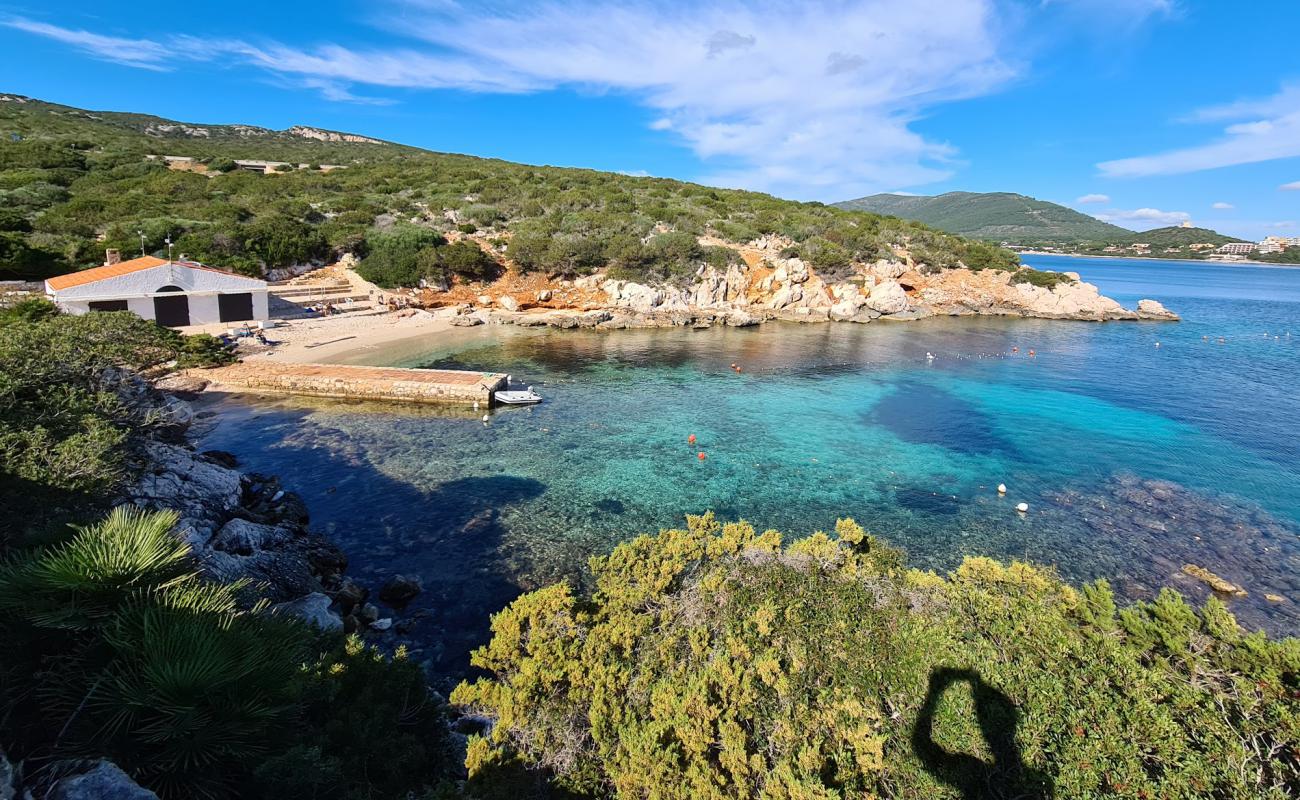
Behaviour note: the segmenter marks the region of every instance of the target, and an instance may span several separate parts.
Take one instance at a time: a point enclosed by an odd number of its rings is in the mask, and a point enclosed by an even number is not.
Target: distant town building
[[[171,261],[149,256],[120,262],[117,250],[108,250],[105,264],[99,267],[49,278],[45,282],[45,293],[65,312],[78,315],[96,311],[129,311],[169,327],[268,319],[268,289],[265,281],[238,275],[186,260]]]
[[[1223,254],[1238,255],[1245,255],[1254,252],[1257,246],[1255,243],[1247,242],[1234,242],[1221,245],[1216,251]]]
[[[1191,220],[1187,220],[1182,222],[1179,227],[1184,228],[1190,229],[1195,227]]]
[[[1278,253],[1286,250],[1285,246],[1277,242],[1272,242],[1265,240],[1267,241],[1260,242],[1256,247],[1256,252],[1263,254]]]

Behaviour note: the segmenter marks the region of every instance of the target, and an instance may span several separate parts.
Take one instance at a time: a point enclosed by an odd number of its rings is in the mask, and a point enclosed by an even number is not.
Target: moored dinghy
[[[498,403],[510,405],[523,405],[534,404],[542,402],[543,398],[533,390],[531,386],[524,390],[512,390],[496,391],[494,394],[495,399]]]

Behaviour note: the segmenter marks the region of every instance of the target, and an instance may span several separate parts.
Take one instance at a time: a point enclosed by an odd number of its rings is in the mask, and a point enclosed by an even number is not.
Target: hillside
[[[1245,241],[1224,235],[1210,229],[1195,227],[1168,226],[1135,233],[1128,236],[1121,242],[1134,243],[1145,243],[1153,247],[1184,247],[1200,243],[1210,243],[1217,246],[1227,243]]]
[[[141,114],[88,111],[0,93],[0,275],[33,278],[101,263],[105,248],[162,253],[169,235],[178,253],[252,274],[295,263],[328,261],[349,252],[364,257],[377,234],[414,229],[404,241],[420,243],[427,233],[477,233],[483,244],[521,270],[576,277],[607,268],[622,278],[667,283],[694,274],[702,262],[723,265],[736,258],[734,251],[697,244],[705,234],[725,243],[744,243],[772,234],[791,239],[793,251],[830,275],[907,250],[934,269],[956,266],[1015,268],[1014,254],[906,221],[666,179],[639,178],[589,170],[542,167],[426,151],[360,136],[297,126],[280,132],[252,126],[188,124]],[[446,260],[429,252],[424,262],[397,258],[405,275],[445,276]],[[238,169],[232,159],[293,162],[281,171],[265,175]],[[164,156],[190,158],[192,162],[168,164]],[[321,163],[347,167],[322,171]]]
[[[1113,241],[1129,236],[1132,232],[1060,205],[1013,193],[950,192],[936,196],[910,196],[891,194],[880,194],[834,204],[840,208],[865,211],[918,221],[948,232],[980,239],[1025,244],[1042,242]]]

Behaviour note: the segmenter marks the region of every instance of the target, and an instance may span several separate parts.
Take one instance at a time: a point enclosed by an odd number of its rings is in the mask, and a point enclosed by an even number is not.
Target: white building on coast
[[[172,261],[149,256],[123,261],[117,261],[116,251],[110,251],[103,266],[50,278],[45,281],[45,293],[65,312],[73,314],[126,310],[169,327],[266,320],[268,316],[268,289],[265,281],[238,275],[186,260]]]

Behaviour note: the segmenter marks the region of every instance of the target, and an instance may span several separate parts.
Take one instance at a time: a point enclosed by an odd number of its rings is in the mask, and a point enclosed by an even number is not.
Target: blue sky
[[[808,2],[542,0],[524,3],[405,0],[204,3],[0,2],[1,90],[92,109],[140,111],[192,122],[240,122],[276,128],[305,124],[366,134],[443,151],[662,176],[761,190],[789,198],[831,201],[877,192],[1015,191],[1059,202],[1137,230],[1189,220],[1237,236],[1300,235],[1300,0],[812,0]]]

